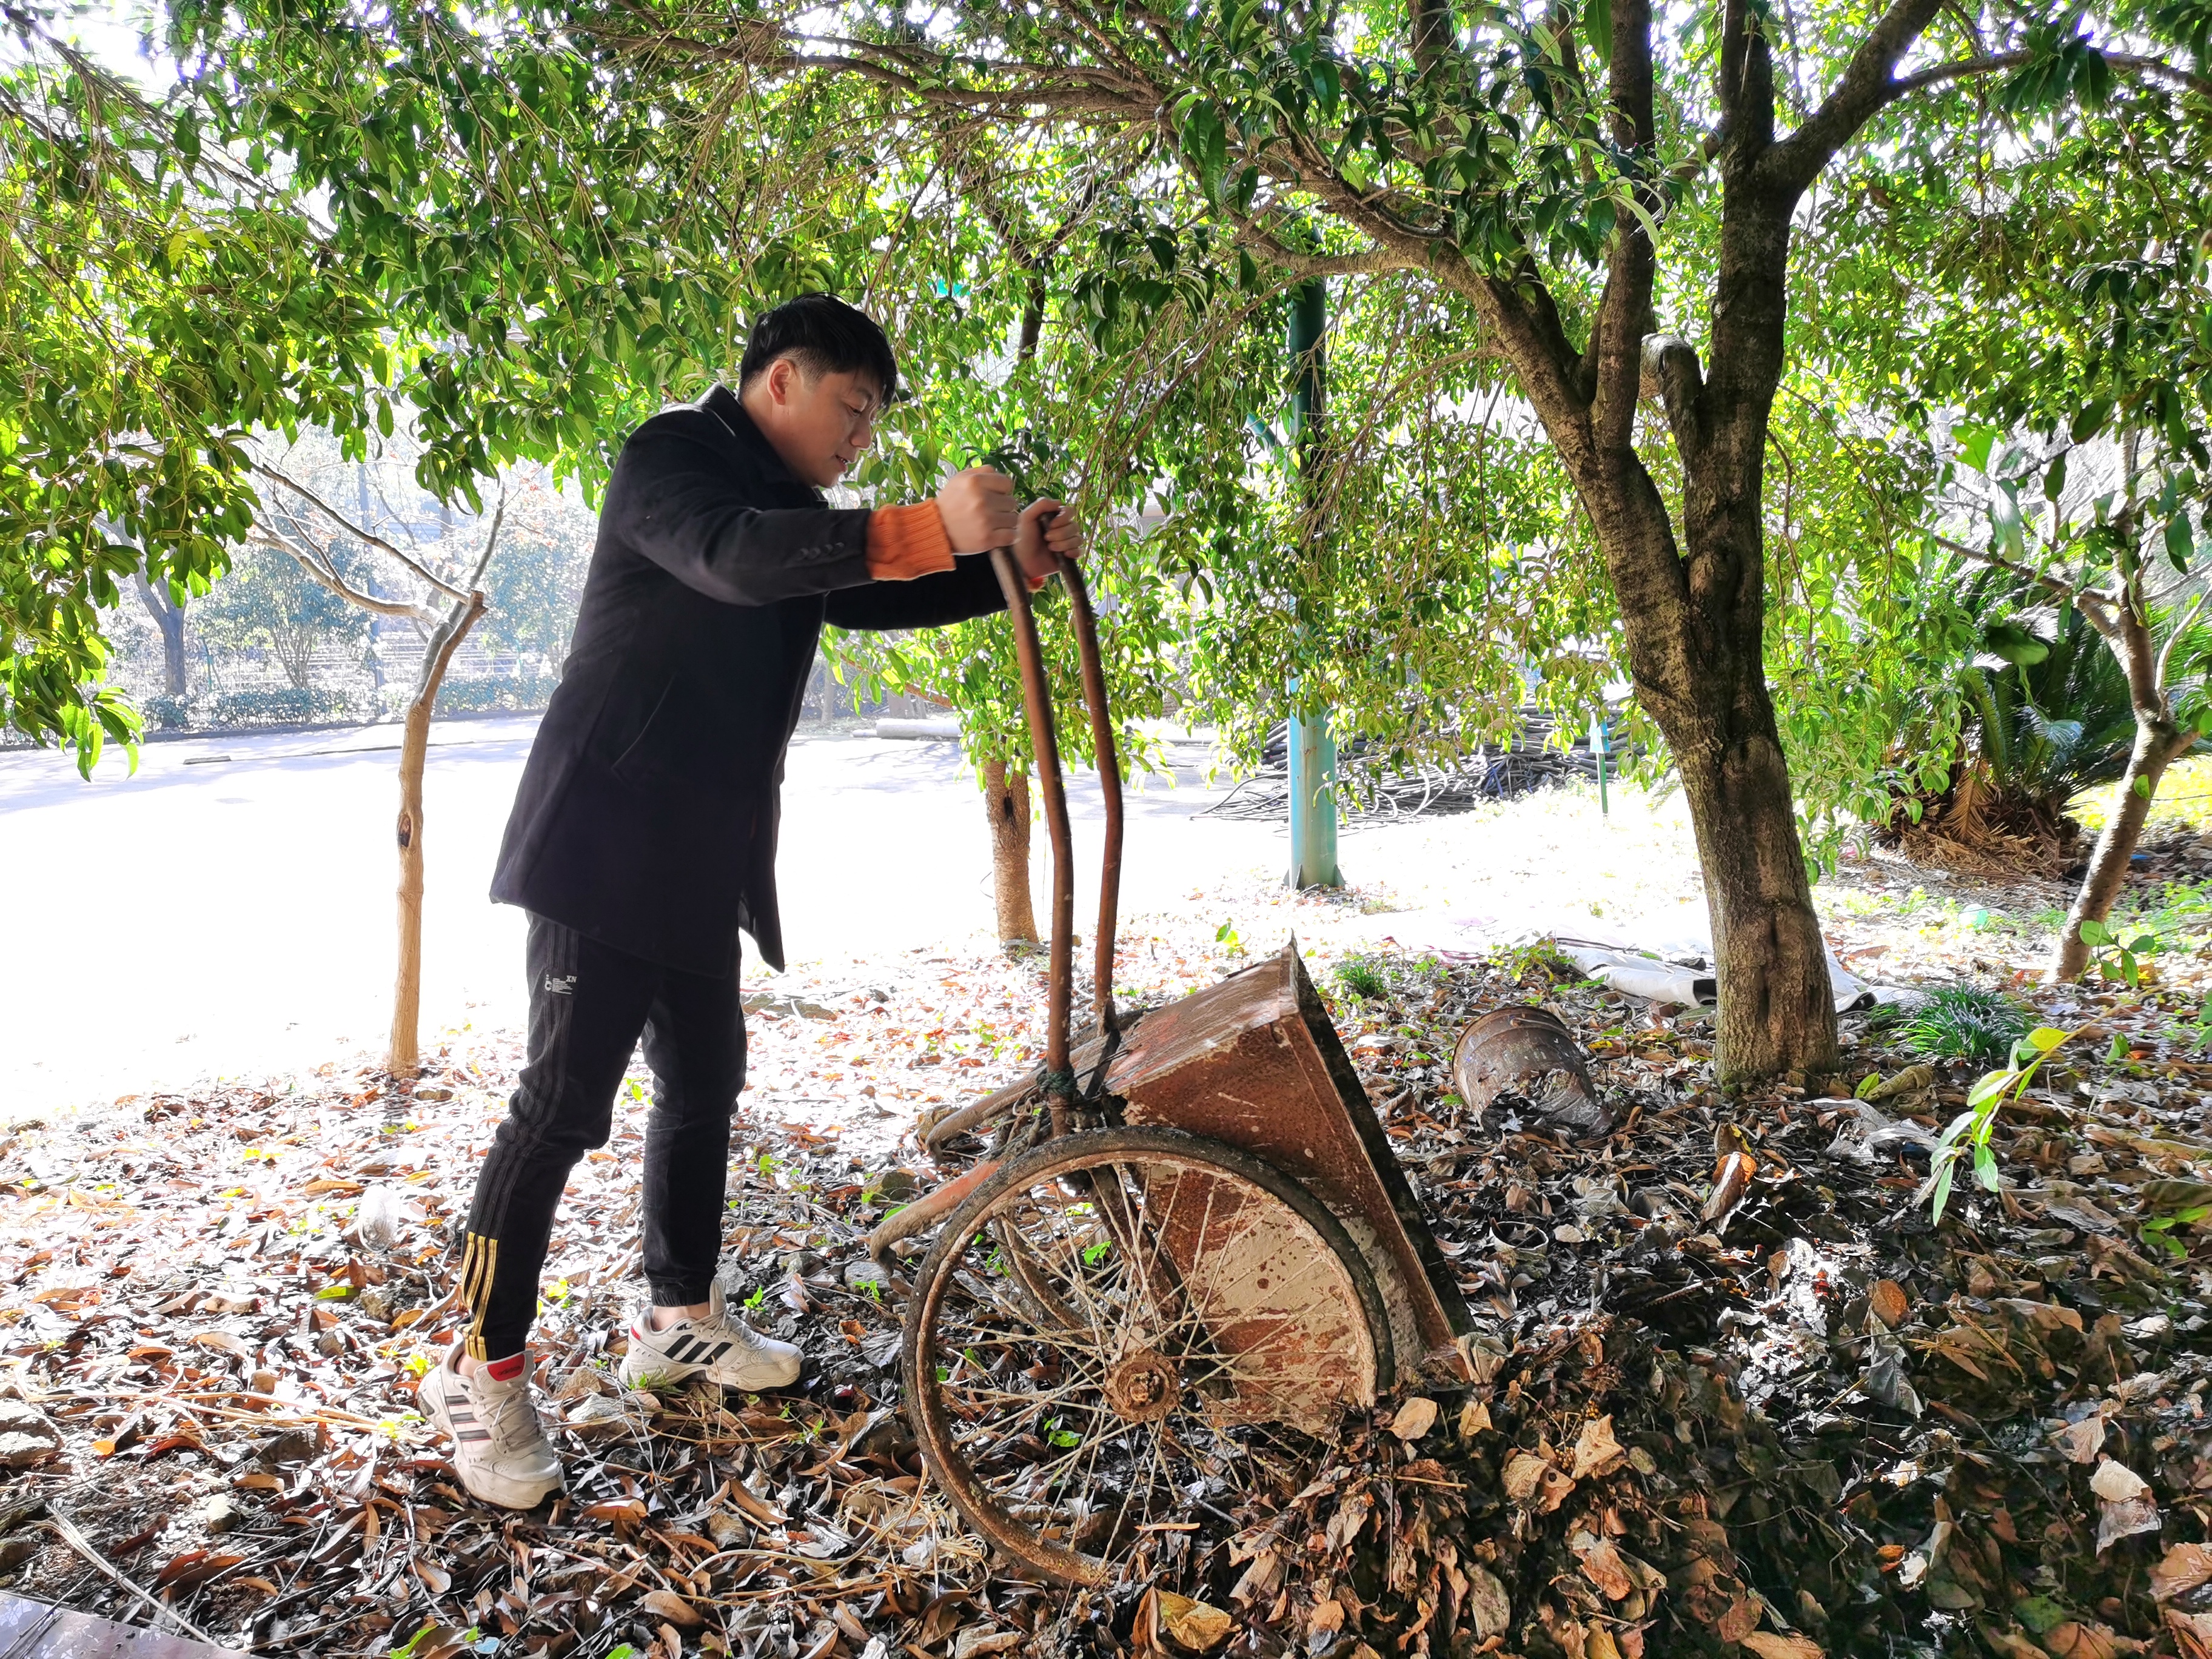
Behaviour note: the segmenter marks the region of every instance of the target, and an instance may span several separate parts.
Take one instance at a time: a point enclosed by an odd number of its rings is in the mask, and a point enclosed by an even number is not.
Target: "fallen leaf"
[[[2102,1413],[2094,1413],[2078,1422],[2067,1425],[2056,1433],[2054,1439],[2070,1462],[2085,1466],[2095,1462],[2106,1437],[2106,1420]]]
[[[1909,1308],[1908,1297],[1903,1287],[1894,1279],[1882,1279],[1875,1281],[1869,1291],[1869,1313],[1887,1328],[1893,1329],[1904,1321]]]
[[[2153,1571],[2150,1590],[2155,1601],[2170,1601],[2212,1580],[2212,1546],[2197,1543],[2181,1543],[2171,1547]]]
[[[1491,1431],[1492,1424],[1486,1403],[1478,1400],[1470,1400],[1462,1409],[1456,1429],[1462,1437],[1468,1438],[1479,1432]]]
[[[1577,1531],[1570,1538],[1569,1546],[1585,1577],[1611,1601],[1625,1601],[1635,1587],[1615,1547],[1609,1541],[1585,1531]]]
[[[2120,1653],[2140,1651],[2142,1644],[2121,1637],[2106,1626],[2087,1621],[2067,1621],[2054,1627],[2039,1638],[2053,1659],[2116,1659]]]
[[[2101,1499],[2111,1504],[2126,1502],[2146,1495],[2151,1491],[2147,1482],[2133,1471],[2118,1462],[2108,1459],[2099,1466],[2090,1481],[2091,1490]]]
[[[1753,1632],[1741,1638],[1741,1644],[1760,1659],[1826,1659],[1824,1650],[1815,1643],[1801,1634]]]
[[[638,1612],[684,1628],[696,1627],[704,1622],[703,1616],[685,1600],[672,1591],[659,1589],[649,1592],[639,1599]]]
[[[252,1351],[242,1339],[229,1332],[219,1330],[207,1330],[195,1333],[189,1339],[194,1345],[210,1350],[228,1353],[240,1358],[251,1358]]]
[[[1408,1443],[1417,1441],[1432,1428],[1439,1416],[1439,1409],[1434,1400],[1417,1395],[1408,1400],[1398,1409],[1389,1425],[1391,1432]]]
[[[1232,1615],[1209,1604],[1163,1590],[1158,1595],[1157,1609],[1161,1624],[1176,1644],[1194,1652],[1206,1652],[1220,1644],[1235,1631],[1237,1623]]]
[[[1584,1425],[1576,1445],[1572,1475],[1575,1480],[1604,1477],[1620,1468],[1626,1460],[1626,1453],[1614,1437],[1613,1417],[1609,1414],[1591,1419]]]
[[[2100,1553],[2118,1540],[2139,1534],[2160,1530],[2162,1519],[2154,1500],[2147,1495],[2116,1502],[2101,1502],[2096,1550]]]

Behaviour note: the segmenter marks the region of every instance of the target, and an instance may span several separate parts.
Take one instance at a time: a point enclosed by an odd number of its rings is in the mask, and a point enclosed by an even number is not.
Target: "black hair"
[[[790,356],[811,376],[829,373],[865,373],[877,380],[883,403],[889,404],[896,388],[897,369],[890,343],[880,325],[861,311],[825,293],[810,293],[778,305],[755,319],[738,371],[739,392],[781,357]]]

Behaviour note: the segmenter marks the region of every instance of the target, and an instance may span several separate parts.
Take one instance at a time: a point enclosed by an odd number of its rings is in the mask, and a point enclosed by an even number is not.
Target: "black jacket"
[[[620,950],[681,970],[721,975],[734,968],[740,927],[750,932],[768,963],[784,965],[774,869],[784,763],[824,621],[853,629],[905,629],[956,622],[1004,609],[988,555],[960,556],[953,570],[905,581],[872,581],[866,565],[867,510],[834,510],[786,467],[728,388],[717,385],[698,404],[673,407],[644,423],[626,441],[606,489],[598,537],[563,675],[537,734],[503,840],[490,893]]]

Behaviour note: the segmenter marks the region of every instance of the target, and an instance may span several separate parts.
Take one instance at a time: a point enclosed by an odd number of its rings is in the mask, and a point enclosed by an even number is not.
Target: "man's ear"
[[[765,372],[767,388],[772,402],[779,405],[787,404],[791,398],[793,380],[798,371],[798,364],[793,357],[787,356],[775,359]]]

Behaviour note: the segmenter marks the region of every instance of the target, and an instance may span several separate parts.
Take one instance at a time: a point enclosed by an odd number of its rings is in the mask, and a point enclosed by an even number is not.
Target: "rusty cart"
[[[1035,1572],[1082,1586],[1175,1571],[1305,1483],[1350,1409],[1370,1406],[1405,1373],[1467,1376],[1467,1309],[1293,945],[1211,988],[1151,1012],[1115,1011],[1111,988],[1123,818],[1121,784],[1092,609],[1079,569],[1061,565],[1104,799],[1104,848],[1095,947],[1095,1030],[1078,1047],[1071,1040],[1073,882],[1068,811],[1052,708],[1029,592],[1006,553],[994,555],[1013,625],[1054,866],[1047,1053],[1042,1073],[927,1125],[924,1141],[940,1155],[981,1135],[989,1143],[967,1171],[888,1218],[870,1238],[876,1256],[938,1224],[907,1302],[902,1366],[908,1413],[933,1479],[981,1535]]]

